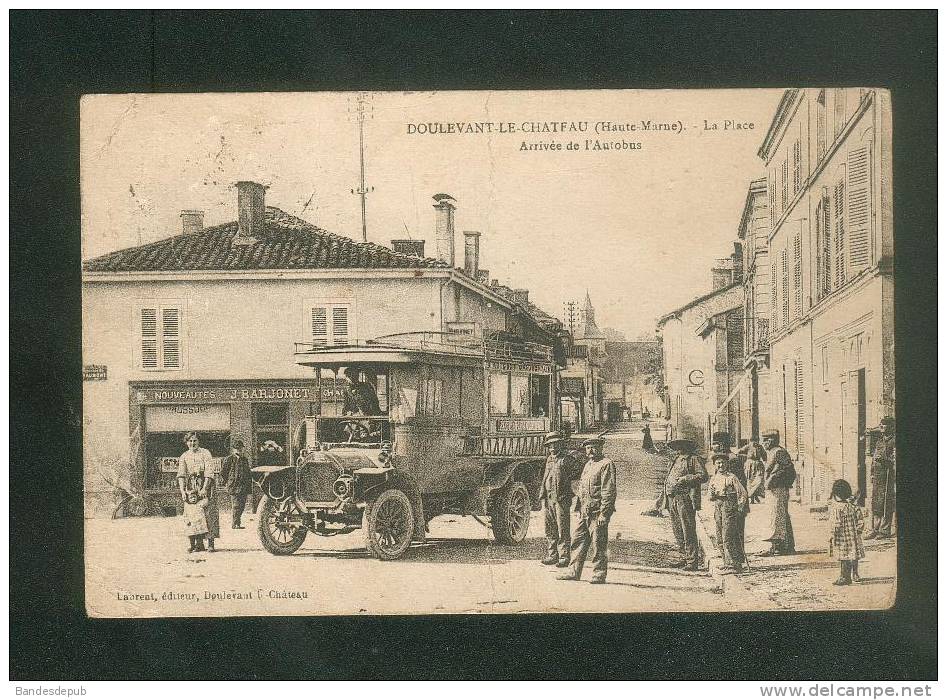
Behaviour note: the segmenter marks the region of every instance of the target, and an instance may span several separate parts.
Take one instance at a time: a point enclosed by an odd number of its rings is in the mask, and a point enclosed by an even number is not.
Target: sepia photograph
[[[80,104],[82,431],[85,608],[91,618],[887,610],[898,591],[893,175],[891,94],[885,87],[829,85],[759,89],[426,91],[85,94]]]

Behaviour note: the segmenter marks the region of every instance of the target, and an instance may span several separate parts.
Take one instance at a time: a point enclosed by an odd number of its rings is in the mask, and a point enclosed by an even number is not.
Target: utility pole
[[[565,310],[565,317],[568,324],[570,337],[569,338],[569,356],[574,358],[574,349],[575,327],[578,316],[577,306],[577,302],[573,301],[569,301],[564,304]]]
[[[574,335],[575,324],[578,317],[577,302],[573,301],[569,301],[564,304],[566,317],[569,327],[570,335]]]
[[[359,92],[356,97],[355,111],[358,127],[359,137],[360,180],[358,189],[352,189],[351,193],[360,195],[363,242],[367,242],[366,199],[366,195],[375,189],[371,187],[366,187],[365,178],[364,133],[364,121],[367,114],[371,119],[373,108],[371,102],[371,93]]]

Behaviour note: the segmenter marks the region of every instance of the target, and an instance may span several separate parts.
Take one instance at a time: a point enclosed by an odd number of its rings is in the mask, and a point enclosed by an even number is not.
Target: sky
[[[448,193],[456,199],[456,265],[463,267],[463,230],[481,231],[481,266],[504,285],[530,290],[530,300],[561,319],[565,301],[592,298],[598,326],[618,329],[630,338],[653,333],[656,318],[710,290],[712,261],[730,255],[750,181],[764,174],[757,154],[783,91],[763,90],[632,90],[369,93],[364,129],[368,240],[385,245],[398,238],[425,239],[427,255],[435,255],[433,194]],[[205,210],[205,226],[236,220],[236,181],[253,180],[267,184],[266,202],[338,234],[361,240],[359,185],[359,143],[356,93],[213,93],[188,95],[96,95],[83,97],[81,114],[82,259],[178,234],[181,209]],[[624,149],[595,149],[595,143],[628,144]]]

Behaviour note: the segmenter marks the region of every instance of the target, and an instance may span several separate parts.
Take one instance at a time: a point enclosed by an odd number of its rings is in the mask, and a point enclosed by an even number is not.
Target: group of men
[[[544,442],[548,452],[540,493],[544,511],[547,546],[541,564],[569,569],[558,580],[580,580],[587,557],[591,557],[593,570],[590,582],[596,584],[605,583],[608,567],[608,524],[615,510],[617,491],[614,463],[603,455],[604,440],[600,437],[587,439],[582,443],[587,460],[582,468],[568,451],[563,436],[554,432],[546,435]],[[695,572],[701,564],[701,551],[696,528],[697,512],[701,507],[701,487],[709,478],[704,462],[697,454],[697,443],[691,440],[679,439],[668,442],[671,458],[656,509],[668,511],[681,559],[670,565]],[[789,493],[796,477],[791,457],[779,444],[779,433],[774,430],[763,434],[766,487],[773,496],[773,532],[769,538],[770,548],[763,556],[789,555],[796,551],[788,507]],[[745,489],[746,474],[742,464],[743,458],[730,452],[729,436],[715,434],[712,446],[714,461],[725,472],[731,472]],[[728,541],[740,543],[741,558],[727,564],[737,569],[744,561],[742,519],[733,519],[727,527],[741,531],[725,533]],[[578,515],[575,531],[571,532],[570,505]],[[572,482],[577,476],[579,485],[573,491]],[[731,561],[739,558],[731,554]]]
[[[548,454],[541,486],[540,497],[544,509],[547,545],[542,564],[568,568],[568,572],[556,577],[560,580],[575,581],[580,580],[586,560],[590,556],[593,570],[590,584],[605,584],[608,567],[608,524],[615,510],[617,491],[614,463],[603,455],[604,440],[600,437],[587,439],[582,444],[587,459],[579,474],[578,461],[566,450],[565,439],[558,432],[547,433],[544,441]],[[573,502],[578,518],[575,531],[571,533],[570,506]],[[572,482],[578,474],[578,487],[573,495]]]

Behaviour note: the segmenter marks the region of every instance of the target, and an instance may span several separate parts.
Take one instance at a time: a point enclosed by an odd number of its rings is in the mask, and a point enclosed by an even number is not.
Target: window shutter
[[[774,261],[771,265],[771,311],[770,315],[774,329],[779,328],[778,297],[778,280],[777,263]]]
[[[801,153],[801,144],[799,140],[796,140],[793,145],[792,153],[793,159],[793,194],[796,194],[801,188],[801,176],[802,172]]]
[[[311,312],[311,320],[312,340],[314,345],[328,345],[327,307],[312,307]]]
[[[793,313],[796,319],[803,317],[803,291],[802,268],[801,234],[797,233],[794,237],[793,242]]]
[[[817,157],[820,161],[826,152],[826,110],[825,106],[826,100],[825,91],[823,88],[819,93],[817,100]]]
[[[783,159],[781,166],[781,198],[780,213],[785,212],[786,209],[789,203],[789,180],[788,157]]]
[[[796,449],[797,453],[801,451],[803,447],[803,442],[802,437],[804,430],[805,419],[804,402],[804,387],[802,365],[798,360],[794,362],[795,368],[795,417]]]
[[[180,369],[181,365],[180,338],[180,312],[178,308],[162,307],[162,369]]]
[[[780,299],[782,307],[782,320],[781,325],[785,327],[789,325],[790,298],[789,291],[789,281],[788,258],[787,251],[783,249],[780,253],[781,281],[781,292]]]
[[[845,226],[844,215],[845,187],[844,176],[837,181],[834,195],[835,229],[834,236],[835,252],[834,270],[835,274],[834,287],[838,288],[844,285],[846,280],[845,257]]]
[[[143,369],[158,369],[158,309],[153,307],[151,308],[142,308],[140,312],[141,316],[141,365]]]
[[[848,155],[847,171],[848,175],[848,208],[849,254],[850,273],[853,275],[869,266],[870,262],[870,234],[871,218],[870,195],[870,166],[869,149],[867,145],[851,150]]]
[[[821,290],[822,296],[826,296],[831,292],[832,286],[831,264],[832,260],[832,233],[831,204],[828,187],[823,187],[819,223],[822,229],[823,234],[821,252]]]
[[[774,229],[778,218],[778,213],[776,207],[776,189],[777,185],[776,180],[776,169],[770,169],[768,177],[768,183],[769,205],[771,223],[770,230]]]
[[[348,307],[344,306],[335,306],[332,310],[332,340],[333,344],[347,344],[349,340],[349,328]]]

